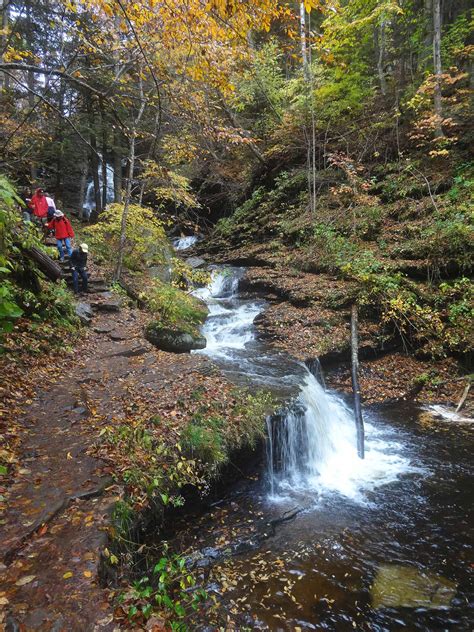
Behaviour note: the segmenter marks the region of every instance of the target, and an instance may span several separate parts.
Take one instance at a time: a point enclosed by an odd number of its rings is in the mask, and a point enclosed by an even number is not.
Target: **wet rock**
[[[146,347],[141,345],[130,348],[126,349],[117,353],[112,354],[108,357],[116,356],[131,357],[135,357],[146,353],[150,350]]]
[[[122,305],[122,301],[121,297],[107,298],[108,293],[104,293],[106,300],[102,301],[98,301],[91,303],[92,307],[96,310],[102,312],[116,312],[120,311]]]
[[[76,303],[75,312],[82,324],[88,325],[91,323],[93,315],[92,306],[88,303],[80,302]]]
[[[398,565],[381,565],[377,572],[371,592],[373,608],[394,607],[429,608],[433,609],[449,607],[456,594],[456,584],[443,577],[427,571],[421,571],[413,567]]]
[[[203,555],[212,559],[216,559],[220,557],[220,552],[214,548],[210,547],[204,547],[201,552]]]
[[[206,557],[197,561],[195,565],[197,569],[198,568],[208,568],[211,564],[211,559]]]
[[[199,257],[188,257],[185,261],[187,265],[191,267],[192,269],[196,269],[204,267],[208,264],[207,263],[203,258]]]
[[[103,334],[109,333],[114,330],[115,326],[114,324],[110,324],[106,323],[104,324],[98,325],[93,328],[96,333],[105,333]]]
[[[86,408],[81,406],[79,407],[73,408],[72,411],[73,412],[80,415],[86,414],[88,412]]]
[[[126,331],[115,330],[110,333],[110,338],[114,341],[121,341],[125,340],[129,338],[129,336]]]
[[[145,330],[145,338],[156,347],[164,351],[175,353],[187,353],[193,350],[204,349],[206,346],[206,340],[203,336],[191,334],[183,331],[160,327],[159,325],[152,323]]]

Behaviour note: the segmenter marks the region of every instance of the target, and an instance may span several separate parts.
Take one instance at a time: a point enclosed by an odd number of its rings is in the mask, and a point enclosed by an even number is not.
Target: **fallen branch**
[[[269,521],[267,524],[271,527],[272,531],[271,535],[275,535],[276,531],[276,526],[294,519],[298,514],[304,511],[304,508],[295,508],[286,512],[280,517]]]
[[[121,288],[126,292],[127,296],[135,302],[140,309],[147,309],[147,304],[145,300],[139,296],[139,294],[130,286],[121,279],[118,282]]]
[[[359,365],[358,358],[358,309],[356,304],[354,303],[351,310],[351,342],[352,372],[351,374],[354,399],[354,411],[357,436],[357,450],[359,458],[364,459],[364,428],[360,398],[360,389],[358,377],[358,369]]]
[[[455,412],[458,413],[462,408],[463,407],[470,390],[471,386],[471,381],[469,381],[466,385],[460,400],[456,408]]]

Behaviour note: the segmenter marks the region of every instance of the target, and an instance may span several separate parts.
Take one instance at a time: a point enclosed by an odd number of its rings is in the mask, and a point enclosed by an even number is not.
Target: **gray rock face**
[[[92,322],[93,312],[90,304],[88,303],[80,302],[76,304],[75,312],[78,317],[83,324],[88,325]]]
[[[98,325],[94,327],[94,331],[97,333],[102,333],[106,334],[109,333],[114,330],[115,326],[114,324],[101,324],[103,325]]]
[[[171,269],[170,265],[155,265],[148,268],[149,275],[153,278],[157,278],[161,281],[165,283],[169,283],[171,279]]]
[[[208,264],[206,262],[203,258],[199,257],[188,257],[185,261],[187,265],[189,265],[192,269],[196,269],[204,267]]]
[[[111,339],[115,341],[119,341],[126,340],[130,337],[129,336],[126,331],[114,329],[116,330],[113,331],[109,334]]]
[[[92,303],[92,307],[96,310],[102,312],[117,312],[121,310],[122,304],[122,300],[120,297],[112,298],[107,298],[103,301],[97,301]]]
[[[158,327],[152,324],[145,329],[145,338],[156,347],[164,351],[175,353],[187,353],[193,350],[204,349],[207,343],[205,338],[201,336],[195,336],[183,331]]]

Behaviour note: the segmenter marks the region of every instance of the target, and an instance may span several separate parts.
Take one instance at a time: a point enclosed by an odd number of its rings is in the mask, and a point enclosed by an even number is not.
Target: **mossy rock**
[[[377,572],[371,592],[373,608],[400,608],[426,608],[433,609],[449,607],[456,594],[456,584],[448,579],[430,572],[420,570],[407,566],[386,564],[380,566]]]
[[[158,323],[152,323],[145,328],[145,338],[152,344],[161,350],[174,353],[188,353],[193,350],[205,349],[207,343],[206,338],[198,334],[191,333],[183,330],[163,327]]]

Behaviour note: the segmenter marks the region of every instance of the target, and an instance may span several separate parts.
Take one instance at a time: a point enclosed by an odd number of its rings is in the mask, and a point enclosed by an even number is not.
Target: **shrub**
[[[222,429],[225,423],[224,419],[217,417],[210,417],[202,419],[196,416],[185,428],[182,434],[182,444],[184,449],[190,453],[192,457],[200,460],[204,463],[214,465],[218,465],[226,460],[225,445]]]
[[[20,202],[12,185],[4,178],[0,179],[0,333],[12,331],[15,320],[21,316],[25,316],[31,319],[41,319],[47,323],[67,327],[77,322],[72,297],[64,282],[53,284],[45,279],[43,275],[34,264],[24,257],[24,250],[33,246],[47,252],[49,250],[43,245],[39,231],[32,223],[21,223],[17,208]]]
[[[142,296],[146,302],[148,307],[158,319],[158,323],[165,327],[178,328],[193,334],[197,333],[197,330],[204,321],[207,315],[207,308],[201,301],[190,294],[178,288],[155,279],[150,286]]]
[[[139,270],[151,265],[168,263],[171,257],[171,249],[165,233],[163,222],[159,220],[151,209],[137,205],[131,204],[129,208],[124,255],[124,265],[131,270]],[[102,212],[97,223],[87,228],[84,232],[95,251],[96,261],[109,262],[115,261],[119,246],[123,206],[119,204],[111,204],[106,210]]]

